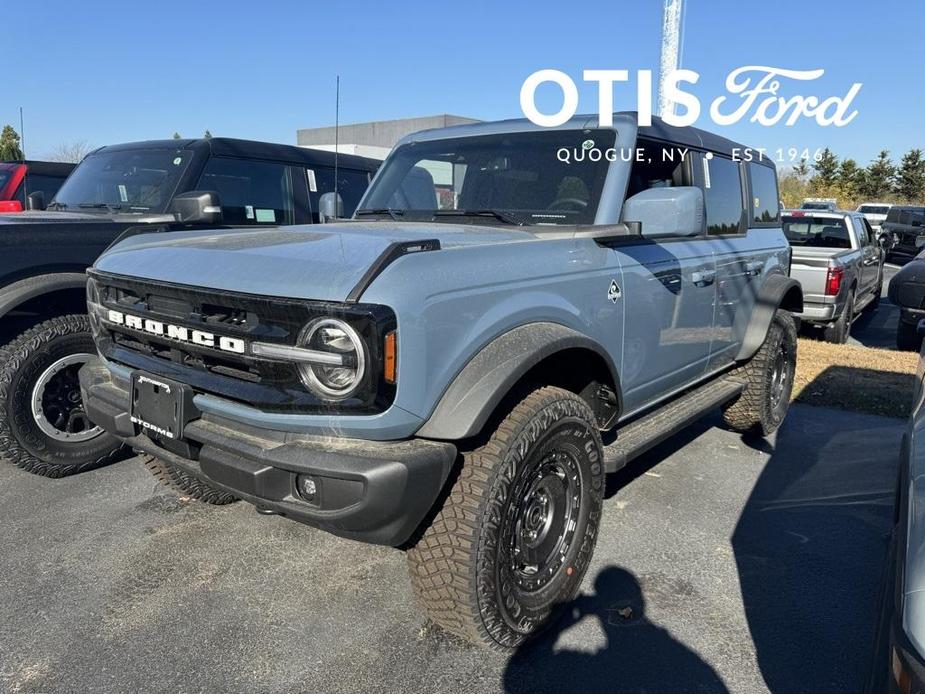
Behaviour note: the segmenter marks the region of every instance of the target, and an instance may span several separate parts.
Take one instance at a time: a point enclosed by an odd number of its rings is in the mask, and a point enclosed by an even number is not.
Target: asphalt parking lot
[[[400,551],[357,544],[276,517],[260,517],[246,504],[212,507],[182,500],[156,482],[136,459],[60,481],[35,477],[9,465],[0,465],[0,687],[9,692],[338,692],[737,691],[859,691],[868,672],[875,624],[877,593],[886,550],[902,422],[795,404],[776,439],[754,447],[710,418],[653,451],[610,480],[601,537],[580,598],[546,637],[512,654],[492,653],[458,643],[427,624],[415,605]]]

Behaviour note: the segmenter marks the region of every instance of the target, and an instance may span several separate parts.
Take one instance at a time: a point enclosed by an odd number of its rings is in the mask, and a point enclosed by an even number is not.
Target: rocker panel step
[[[698,387],[619,428],[614,442],[604,448],[605,469],[608,473],[615,472],[623,467],[630,461],[663,441],[742,392],[745,385],[741,382],[728,377],[720,378]]]

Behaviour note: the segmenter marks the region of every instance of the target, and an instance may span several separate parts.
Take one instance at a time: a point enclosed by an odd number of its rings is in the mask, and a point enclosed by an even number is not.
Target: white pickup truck
[[[841,343],[847,342],[854,318],[863,310],[873,310],[878,305],[882,291],[884,253],[870,224],[861,213],[849,211],[795,210],[785,212],[782,220],[783,228],[792,248],[791,276],[802,284],[804,299],[804,311],[797,315],[802,322],[821,327],[826,341]]]

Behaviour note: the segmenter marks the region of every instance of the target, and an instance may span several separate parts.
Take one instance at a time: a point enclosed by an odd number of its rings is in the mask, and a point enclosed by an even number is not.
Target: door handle
[[[700,287],[707,286],[713,283],[716,275],[715,271],[698,271],[692,273],[691,277],[693,284]]]
[[[749,262],[745,264],[746,274],[749,276],[756,276],[760,275],[764,267],[764,263],[759,261]]]

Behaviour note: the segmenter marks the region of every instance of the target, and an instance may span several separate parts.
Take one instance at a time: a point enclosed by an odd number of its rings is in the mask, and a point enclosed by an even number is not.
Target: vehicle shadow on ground
[[[743,508],[731,540],[739,577],[743,604],[761,673],[771,692],[833,692],[860,691],[871,667],[878,609],[877,598],[887,554],[903,420],[831,412],[831,422],[801,419],[795,407],[774,440],[773,450]],[[743,442],[766,452],[768,443],[743,437]]]
[[[520,647],[511,658],[504,673],[504,690],[510,693],[632,691],[667,692],[727,692],[726,688],[718,674],[692,650],[677,640],[665,629],[647,618],[644,593],[636,576],[624,568],[611,565],[597,574],[592,592],[583,594],[564,607],[564,614],[543,636]],[[555,648],[560,635],[585,619],[598,620],[607,644],[596,652]]]

